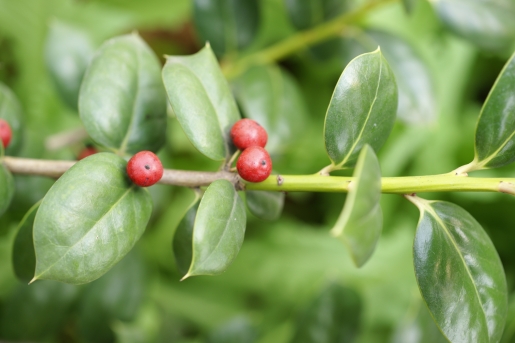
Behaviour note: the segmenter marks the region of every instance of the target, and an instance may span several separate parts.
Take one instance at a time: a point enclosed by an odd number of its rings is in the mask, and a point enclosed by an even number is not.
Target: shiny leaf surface
[[[199,203],[197,198],[190,207],[184,217],[179,224],[175,232],[172,245],[177,268],[182,275],[186,275],[190,267],[192,259],[193,235],[193,230],[198,209]]]
[[[36,260],[33,239],[33,228],[35,216],[40,205],[39,201],[29,210],[20,223],[18,227],[18,231],[14,242],[12,254],[13,268],[16,275],[22,281],[28,282],[33,278],[36,265]]]
[[[7,210],[11,202],[14,195],[15,189],[14,180],[12,175],[10,172],[4,165],[0,158],[0,217]]]
[[[184,278],[196,275],[215,275],[224,272],[237,255],[243,242],[246,224],[246,214],[244,204],[232,184],[226,180],[217,180],[208,187],[199,205],[193,230],[192,261],[187,274]]]
[[[392,130],[396,115],[398,103],[398,95],[395,77],[386,60],[379,49],[375,51],[358,56],[348,64],[338,81],[326,114],[324,132],[326,150],[335,168],[350,167],[354,165],[361,149],[367,143],[376,151],[383,145]]]
[[[300,316],[295,329],[295,333],[291,343],[322,343],[345,342],[353,342],[358,332],[360,326],[362,305],[358,294],[351,289],[335,284],[330,284],[314,299],[310,303]]]
[[[23,140],[23,114],[21,106],[15,94],[6,86],[0,82],[0,118],[6,120],[10,125],[12,132],[11,142],[5,152],[6,155],[12,155],[19,151]]]
[[[452,342],[498,342],[502,334],[506,319],[507,307],[507,289],[504,271],[500,259],[492,242],[480,225],[469,213],[455,204],[439,201],[428,201],[412,196],[407,197],[420,208],[421,215],[414,241],[413,255],[416,278],[422,295],[436,323],[447,338]]]
[[[302,139],[303,125],[308,116],[305,102],[295,79],[279,67],[270,65],[265,67],[261,66],[251,68],[233,82],[233,88],[240,107],[245,116],[256,121],[266,129],[268,134],[268,140],[266,148],[272,155],[283,152]]]
[[[98,143],[108,148],[125,153],[134,153],[144,150],[156,151],[164,144],[166,125],[166,97],[160,76],[160,62],[152,51],[137,34],[130,34],[114,38],[104,43],[96,53],[87,70],[80,90],[79,101],[79,108],[80,116],[89,135]]]
[[[77,109],[79,91],[83,76],[93,56],[95,49],[94,44],[88,34],[84,31],[78,28],[55,19],[51,24],[45,44],[45,61],[51,77],[59,94],[66,103],[72,108]]]
[[[511,44],[515,38],[515,22],[513,19],[515,16],[515,3],[511,0],[486,1],[484,0],[433,0],[431,2],[435,8],[438,15],[444,24],[452,31],[456,34],[462,36],[483,49],[494,50],[505,48]]]
[[[218,56],[239,50],[249,45],[253,40],[258,30],[260,19],[260,8],[258,0],[193,0],[193,18],[201,43],[209,42]]]
[[[491,90],[489,95],[483,106],[477,125],[475,137],[475,161],[480,167],[489,168],[501,167],[515,161],[515,53],[505,66]]]
[[[280,217],[284,204],[285,193],[281,192],[253,191],[246,191],[246,203],[249,210],[252,214],[261,219],[271,221],[276,220]]]
[[[416,305],[418,309],[417,313],[410,308],[409,314],[410,315],[401,326],[396,329],[393,336],[392,342],[399,343],[448,343],[448,341],[435,324],[431,315],[422,300]]]
[[[360,154],[358,160],[353,176],[355,180],[350,186],[349,192],[344,207],[331,233],[342,241],[348,248],[357,267],[363,266],[371,256],[374,251],[381,234],[383,221],[382,211],[379,203],[381,195],[381,172],[379,163],[373,150],[370,146],[365,145]]]
[[[75,284],[87,283],[96,279],[106,272],[128,253],[144,231],[151,214],[152,206],[150,195],[146,189],[140,188],[131,183],[126,174],[126,162],[117,155],[109,153],[98,153],[80,161],[59,178],[44,198],[36,215],[34,226],[34,243],[36,255],[36,271],[34,279],[50,279]]]
[[[240,117],[235,101],[210,46],[206,45],[203,49],[194,55],[186,56],[169,56],[162,72],[163,79],[171,106],[186,135],[195,147],[204,155],[214,160],[223,160],[231,154],[229,133],[232,126]]]
[[[310,28],[331,19],[345,11],[348,1],[344,0],[321,0],[317,1],[295,0],[286,0],[285,3],[291,21],[296,28],[302,30]]]

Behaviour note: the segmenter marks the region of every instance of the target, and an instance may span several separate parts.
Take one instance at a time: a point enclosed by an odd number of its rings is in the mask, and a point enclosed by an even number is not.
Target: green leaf
[[[292,343],[322,343],[345,342],[353,342],[358,332],[361,320],[361,313],[362,307],[361,300],[358,294],[351,289],[335,284],[330,284],[315,298],[303,312],[297,322]]]
[[[307,108],[302,95],[295,79],[283,70],[275,65],[268,66],[257,66],[249,69],[233,82],[233,88],[240,107],[245,116],[256,121],[266,129],[268,134],[267,150],[272,154],[282,153],[301,139],[305,123],[308,117]]]
[[[315,1],[297,0],[286,0],[286,8],[292,23],[297,29],[304,30],[322,23],[331,19],[344,12],[348,7],[348,1],[342,0],[319,0]]]
[[[105,273],[130,251],[145,229],[152,210],[151,198],[147,190],[135,186],[128,178],[126,172],[126,162],[119,156],[109,153],[98,153],[78,162],[57,180],[44,198],[36,215],[34,226],[34,243],[36,255],[36,271],[34,279],[50,279],[75,284],[91,282]]]
[[[409,316],[402,325],[395,330],[392,341],[396,343],[448,343],[448,341],[435,324],[431,315],[421,298],[415,306],[411,305],[408,314]]]
[[[23,140],[23,128],[22,123],[23,114],[21,106],[15,94],[6,86],[0,82],[0,117],[8,122],[12,131],[12,138],[10,143],[5,152],[8,155],[12,155],[19,151]]]
[[[338,81],[326,114],[324,132],[326,150],[333,164],[333,170],[345,167],[352,167],[356,162],[359,152],[364,145],[368,144],[376,151],[384,144],[392,129],[396,116],[398,101],[397,87],[394,75],[382,53],[378,50],[358,56],[348,64]]]
[[[490,92],[487,99],[484,104],[479,117],[475,135],[475,158],[473,164],[473,169],[492,168],[504,166],[515,161],[515,53],[502,70]]]
[[[381,188],[381,172],[379,163],[373,150],[370,146],[365,145],[360,153],[354,174],[353,173],[354,180],[349,186],[349,192],[343,209],[331,233],[342,241],[348,248],[357,267],[361,267],[366,263],[373,253],[381,234],[383,220],[382,211],[380,206]]]
[[[244,204],[231,182],[222,179],[214,182],[208,187],[199,205],[193,230],[192,249],[192,260],[188,272],[183,278],[198,275],[215,275],[224,272],[237,255],[243,242],[246,224],[246,214]]]
[[[276,220],[280,217],[284,204],[285,193],[281,192],[253,191],[246,191],[246,203],[249,210],[252,214],[261,219],[271,221]]]
[[[51,77],[61,98],[73,109],[78,109],[78,99],[79,91],[83,76],[93,56],[95,48],[91,38],[85,31],[61,21],[55,20],[51,23],[45,45],[45,61]]]
[[[14,179],[12,175],[2,162],[0,157],[0,217],[8,209],[11,202],[13,198],[15,191]]]
[[[13,262],[13,268],[16,275],[20,280],[28,282],[33,278],[36,265],[36,259],[33,240],[33,230],[34,220],[41,201],[39,201],[28,211],[18,226],[17,233],[13,246],[12,256]]]
[[[408,123],[416,124],[419,123],[433,123],[436,119],[436,96],[430,71],[420,56],[411,44],[397,36],[385,32],[375,31],[368,31],[367,34],[369,34],[377,44],[381,46],[381,50],[394,73],[398,89],[398,105],[397,114],[398,118]]]
[[[137,34],[130,34],[111,39],[103,44],[97,52],[86,72],[80,91],[79,100],[79,108],[80,116],[89,135],[98,143],[110,149],[124,153],[134,153],[144,150],[157,151],[163,144],[165,140],[166,122],[166,97],[160,77],[160,62],[152,51]]]
[[[219,56],[239,50],[249,45],[253,40],[258,30],[260,21],[260,8],[258,0],[193,0],[193,18],[201,43],[208,42],[212,45],[214,52]]]
[[[406,196],[422,211],[414,242],[413,254],[416,278],[422,295],[436,323],[447,338],[452,342],[498,342],[501,337],[506,320],[507,306],[507,289],[505,276],[502,264],[493,243],[477,221],[467,212],[455,204],[439,201],[429,201],[413,196]]]
[[[177,267],[181,275],[186,275],[190,267],[192,259],[193,235],[193,230],[199,205],[199,198],[196,198],[190,206],[184,217],[180,222],[175,232],[172,244],[175,259]]]
[[[203,49],[194,55],[186,56],[168,56],[162,73],[163,79],[171,106],[186,135],[195,147],[204,155],[214,160],[223,160],[231,154],[230,130],[233,124],[241,118],[229,87],[221,71],[217,61],[209,45],[206,45]]]
[[[432,0],[431,2],[435,8],[438,15],[444,24],[454,33],[467,39],[481,48],[489,50],[497,50],[505,48],[511,44],[515,38],[515,22],[513,19],[515,16],[515,3],[511,0],[486,1],[484,0]]]

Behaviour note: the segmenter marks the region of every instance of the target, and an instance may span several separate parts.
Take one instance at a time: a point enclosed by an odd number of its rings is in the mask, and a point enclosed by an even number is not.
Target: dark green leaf
[[[183,279],[195,275],[215,275],[224,272],[237,255],[243,242],[246,224],[246,214],[244,204],[235,189],[232,183],[226,180],[217,180],[208,187],[199,205],[193,230],[193,241],[192,262],[187,274]]]
[[[283,208],[285,196],[283,192],[252,191],[246,191],[246,203],[249,210],[252,214],[261,219],[270,221],[277,220],[280,216]]]
[[[78,287],[53,281],[43,281],[32,285],[28,285],[23,283],[19,283],[14,291],[6,301],[0,315],[0,338],[9,340],[39,342],[46,341],[57,333],[69,316],[70,309],[78,294]]]
[[[402,5],[403,3],[404,8],[408,14],[411,14],[415,8],[418,2],[418,0],[402,0]]]
[[[348,248],[357,267],[363,266],[371,256],[374,251],[381,234],[383,219],[381,207],[379,202],[381,195],[381,172],[379,162],[371,146],[365,145],[360,153],[354,174],[353,173],[354,180],[349,186],[349,192],[343,209],[331,233],[340,239]]]
[[[145,265],[141,256],[134,249],[106,274],[99,279],[88,285],[86,289],[79,305],[78,328],[81,334],[81,338],[89,342],[112,342],[114,337],[111,327],[114,320],[130,321],[134,319],[137,314],[143,300],[147,283]]]
[[[143,150],[157,151],[165,141],[166,119],[166,97],[160,77],[160,65],[159,61],[152,51],[137,34],[130,34],[111,39],[103,44],[97,52],[86,72],[80,91],[79,100],[79,108],[80,116],[89,135],[98,143],[108,148],[125,153],[133,153]]]
[[[5,151],[6,155],[12,155],[19,151],[23,138],[22,116],[23,116],[21,105],[13,92],[6,86],[0,82],[0,117],[8,122],[12,130],[12,138],[8,147]]]
[[[13,268],[17,277],[21,280],[28,282],[33,278],[36,265],[36,260],[33,239],[33,231],[34,219],[41,202],[38,202],[29,210],[20,223],[18,227],[18,232],[14,242],[12,255],[13,261]]]
[[[397,88],[394,75],[382,53],[379,49],[376,51],[358,56],[347,65],[340,78],[334,92],[326,114],[324,132],[326,150],[333,164],[332,170],[353,166],[362,147],[367,143],[376,151],[383,145],[392,130],[396,115],[398,102]]]
[[[283,152],[292,146],[302,138],[303,127],[308,115],[306,110],[307,106],[304,101],[295,79],[278,67],[270,65],[265,67],[261,66],[251,68],[235,80],[233,84],[236,97],[245,116],[256,121],[266,129],[268,134],[267,150],[272,154],[277,154]]]
[[[189,56],[168,56],[162,74],[169,100],[174,112],[184,131],[191,142],[201,153],[214,160],[223,160],[231,154],[229,133],[232,126],[240,117],[237,107],[228,85],[221,71],[217,61],[209,45],[205,46],[200,52]]]
[[[294,343],[320,343],[353,342],[359,330],[362,305],[358,294],[351,289],[335,284],[331,284],[322,291],[309,305],[299,318],[295,330],[295,334],[291,342]]]
[[[440,18],[447,27],[456,34],[462,36],[483,49],[494,50],[505,48],[513,42],[515,38],[515,4],[512,0],[487,1],[483,0],[438,0],[431,2],[435,8]]]
[[[209,335],[207,339],[207,343],[252,343],[257,341],[258,335],[256,330],[251,324],[245,317],[237,317],[222,325]]]
[[[196,28],[202,43],[209,42],[212,46],[215,53],[219,56],[239,50],[249,45],[253,40],[258,30],[260,19],[260,10],[258,0],[194,0],[193,5],[193,17]]]
[[[483,106],[477,125],[475,139],[475,158],[473,163],[473,169],[492,168],[503,166],[515,161],[515,53],[505,66],[491,90],[489,95]]]
[[[414,242],[414,262],[415,272],[420,291],[436,323],[447,338],[452,342],[498,342],[502,334],[506,319],[507,307],[507,287],[503,267],[493,243],[477,221],[470,214],[460,207],[452,203],[437,201],[427,201],[414,196],[406,197],[420,208],[421,215]]]
[[[420,56],[408,42],[398,37],[385,32],[375,31],[369,31],[368,33],[381,48],[381,50],[394,73],[398,89],[398,105],[397,114],[399,118],[408,123],[430,123],[436,121],[436,97],[430,71]]]
[[[45,45],[45,61],[51,77],[59,94],[66,103],[74,109],[78,109],[78,99],[79,91],[83,76],[93,56],[95,48],[91,39],[86,32],[78,28],[60,21],[55,20],[51,23]]]
[[[117,155],[109,153],[98,153],[80,161],[59,178],[44,198],[35,218],[34,229],[34,243],[36,254],[36,271],[34,279],[50,279],[75,284],[91,282],[105,273],[127,254],[142,234],[150,217],[152,206],[150,195],[146,189],[136,187],[128,178],[126,172],[126,162]]]
[[[193,230],[199,205],[197,197],[191,205],[184,217],[179,224],[174,235],[172,246],[177,267],[181,275],[186,275],[190,267],[192,259],[193,235]]]
[[[15,190],[14,181],[13,177],[9,170],[5,167],[0,157],[0,216],[6,211],[10,204],[14,195]]]
[[[345,11],[348,6],[346,0],[319,0],[315,1],[297,0],[286,0],[286,6],[290,19],[296,28],[302,30],[310,28],[331,19]]]

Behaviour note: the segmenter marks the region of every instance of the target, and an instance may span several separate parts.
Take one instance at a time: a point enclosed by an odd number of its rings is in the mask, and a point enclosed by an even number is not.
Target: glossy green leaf
[[[285,193],[281,192],[253,191],[246,191],[246,203],[249,210],[252,214],[261,219],[271,221],[276,220],[280,217],[284,204]]]
[[[484,49],[493,50],[505,48],[514,42],[515,36],[515,4],[512,0],[498,0],[494,1],[476,0],[432,0],[431,2],[435,8],[438,15],[442,21],[452,32],[467,39],[473,43]]]
[[[13,198],[15,190],[14,180],[12,175],[10,172],[4,165],[0,158],[0,217],[7,210]]]
[[[233,88],[240,107],[245,116],[256,121],[266,129],[268,134],[268,140],[266,148],[271,154],[277,154],[285,151],[301,139],[305,123],[308,117],[307,108],[295,79],[283,70],[276,66],[257,66],[249,69],[233,82]]]
[[[105,273],[129,252],[144,231],[152,210],[152,202],[147,190],[134,185],[127,177],[125,160],[114,154],[108,153],[98,153],[78,162],[56,181],[43,200],[36,215],[34,226],[34,243],[36,255],[36,271],[34,279],[50,279],[75,284],[91,282]]]
[[[192,261],[188,272],[184,278],[197,275],[215,275],[224,272],[237,255],[243,242],[246,224],[246,218],[245,205],[231,182],[222,179],[214,182],[208,187],[199,205],[193,230],[192,249]]]
[[[336,223],[331,232],[335,236],[339,238],[348,248],[357,267],[361,267],[366,263],[373,253],[381,234],[383,221],[382,210],[379,202],[381,195],[381,172],[378,160],[371,146],[365,145],[360,153],[354,174],[353,173],[354,180],[349,186],[349,192],[343,209]]]
[[[219,56],[239,50],[249,45],[253,40],[258,30],[260,22],[260,8],[258,0],[193,0],[193,19],[200,39],[202,43],[209,42],[212,46],[215,53]]]
[[[288,14],[292,23],[297,29],[304,30],[312,27],[329,20],[342,13],[348,8],[348,0],[287,0],[285,2]]]
[[[160,76],[161,65],[159,61],[153,52],[137,34],[130,34],[114,38],[104,43],[96,53],[84,76],[79,96],[79,108],[80,116],[88,133],[96,142],[105,147],[124,153],[133,153],[143,150],[157,151],[163,144],[165,140],[166,122],[166,97]]]
[[[506,319],[507,307],[507,289],[505,276],[502,264],[493,243],[478,222],[467,212],[455,204],[439,201],[429,201],[413,196],[406,197],[420,209],[421,215],[414,241],[413,255],[416,278],[422,295],[436,323],[450,342],[498,342],[502,334]]]
[[[345,342],[353,342],[359,331],[361,320],[362,303],[360,297],[354,290],[335,284],[330,284],[312,301],[299,317],[291,343],[322,343]]]
[[[491,90],[489,95],[483,106],[477,125],[475,137],[475,159],[473,164],[476,165],[475,169],[500,167],[515,161],[515,53],[505,66]]]
[[[172,244],[176,264],[181,275],[186,275],[190,267],[192,259],[193,235],[193,230],[199,205],[199,199],[195,199],[191,206],[179,224],[175,232]]]
[[[9,145],[5,152],[6,155],[12,155],[19,151],[23,140],[23,114],[21,106],[15,94],[6,86],[0,82],[0,117],[8,122],[12,131],[12,137]]]
[[[209,45],[206,45],[203,49],[194,55],[186,56],[169,56],[162,72],[163,79],[171,106],[186,135],[195,147],[204,155],[214,160],[223,160],[231,154],[229,134],[233,124],[240,119],[239,112],[229,87],[221,71],[217,61]]]
[[[399,343],[448,343],[448,341],[436,325],[433,320],[430,313],[421,299],[415,306],[411,305],[408,314],[409,317],[394,331],[392,342]],[[419,310],[415,310],[417,306]]]
[[[384,32],[376,31],[368,31],[367,34],[371,36],[376,43],[381,46],[381,50],[394,73],[398,89],[398,105],[397,114],[398,118],[408,123],[419,124],[433,123],[436,119],[436,96],[431,73],[419,54],[410,43],[397,36]]]
[[[50,26],[45,44],[45,61],[51,77],[59,94],[66,103],[72,108],[77,109],[79,91],[83,76],[94,54],[95,48],[91,38],[85,31],[61,21],[54,20]]]
[[[28,211],[18,226],[18,232],[14,241],[12,254],[13,264],[13,268],[16,275],[20,280],[28,282],[33,278],[36,265],[36,260],[33,239],[33,228],[35,216],[40,205],[39,201]]]
[[[258,334],[256,329],[252,325],[249,320],[244,317],[236,317],[228,322],[223,324],[216,329],[211,333],[209,335],[205,343],[252,343],[256,342],[258,338]]]
[[[324,132],[326,150],[335,169],[354,166],[360,151],[364,145],[368,144],[376,151],[383,145],[392,130],[396,115],[398,103],[398,93],[394,75],[386,60],[379,49],[375,51],[358,56],[348,64],[338,81],[326,114]]]

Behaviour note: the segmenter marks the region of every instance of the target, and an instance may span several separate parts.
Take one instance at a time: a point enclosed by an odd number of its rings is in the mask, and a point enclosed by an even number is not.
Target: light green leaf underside
[[[428,201],[408,195],[408,199],[417,205],[421,211],[421,215],[414,242],[414,262],[415,272],[420,291],[437,325],[451,342],[498,342],[502,334],[507,312],[507,288],[503,267],[493,244],[478,222],[467,212],[455,204],[438,201]]]
[[[229,87],[221,71],[217,61],[209,45],[206,45],[203,49],[194,55],[186,56],[168,56],[162,72],[162,76],[171,106],[178,120],[191,143],[204,155],[214,160],[223,160],[232,153],[229,134],[233,124],[240,119],[240,115]]]
[[[105,273],[123,257],[134,245],[144,231],[152,210],[151,198],[147,190],[134,186],[126,175],[126,162],[118,156],[110,153],[99,153],[80,161],[65,173],[53,186],[44,198],[36,215],[34,226],[34,243],[36,255],[36,271],[34,279],[50,279],[75,284],[87,283],[96,279]]]
[[[380,205],[381,187],[381,176],[380,165],[371,146],[365,145],[361,152],[353,175],[354,179],[350,186],[349,192],[343,209],[331,233],[342,241],[348,248],[353,260],[357,267],[363,266],[368,260],[374,251],[381,234],[383,221],[382,212]]]
[[[246,224],[246,215],[244,203],[230,182],[226,180],[217,180],[208,187],[199,205],[194,224],[192,244],[192,261],[186,277],[197,275],[215,275],[224,272],[237,255],[243,242]]]
[[[193,230],[199,205],[199,198],[196,198],[191,204],[188,210],[176,229],[173,240],[172,245],[176,264],[179,271],[183,276],[187,274],[191,264],[193,251],[192,252],[193,244]]]
[[[369,144],[376,152],[384,144],[392,129],[396,116],[398,101],[398,94],[394,74],[379,49],[375,51],[358,56],[348,64],[338,81],[326,114],[324,129],[324,133],[326,150],[335,168],[353,167],[364,144]]]

